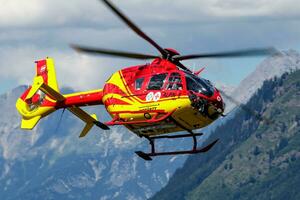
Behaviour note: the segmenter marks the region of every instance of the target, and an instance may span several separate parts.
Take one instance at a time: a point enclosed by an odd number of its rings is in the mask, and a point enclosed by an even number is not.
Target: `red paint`
[[[180,53],[176,50],[172,48],[165,48],[165,50],[166,50],[172,55],[180,55]]]
[[[81,94],[79,93],[78,95],[74,96],[67,97],[64,102],[61,102],[57,103],[56,107],[59,108],[64,108],[72,106],[79,106],[96,105],[103,104],[102,100],[103,94],[102,90],[98,92],[94,92],[86,94]]]
[[[119,99],[115,98],[108,98],[104,103],[105,106],[107,107],[111,105],[132,105],[128,103]]]
[[[41,60],[37,61],[36,62],[36,70],[37,76],[42,76],[45,84],[48,84],[48,75],[47,64],[46,59]]]
[[[21,96],[20,98],[25,101],[26,98],[32,87],[31,85]]]

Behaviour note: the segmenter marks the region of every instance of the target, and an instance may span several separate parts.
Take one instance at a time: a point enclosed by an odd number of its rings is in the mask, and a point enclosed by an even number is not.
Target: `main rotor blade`
[[[231,95],[228,95],[223,91],[219,89],[218,89],[224,97],[225,97],[233,103],[241,108],[241,109],[255,117],[257,120],[262,121],[267,123],[265,124],[269,124],[273,123],[273,121],[267,118],[262,116],[262,115],[250,108],[244,104],[243,104],[230,96]]]
[[[143,54],[136,53],[130,52],[121,51],[106,49],[98,48],[82,47],[84,46],[71,45],[72,48],[78,51],[87,53],[98,54],[102,54],[110,56],[121,57],[139,59],[152,59],[160,57],[158,56]]]
[[[115,6],[108,0],[102,0],[105,4],[108,7],[123,21],[136,33],[141,37],[147,41],[155,47],[162,55],[163,58],[167,57],[167,52],[161,47],[153,40],[148,36],[139,28],[127,17]]]
[[[232,51],[228,51],[212,53],[195,54],[178,56],[174,56],[173,60],[180,60],[178,61],[184,60],[200,58],[213,58],[232,57],[241,57],[254,56],[269,55],[274,54],[279,52],[274,48],[254,48],[252,49],[247,49]]]
[[[191,72],[192,72],[192,71],[177,60],[171,60],[171,62],[180,68],[186,71]]]

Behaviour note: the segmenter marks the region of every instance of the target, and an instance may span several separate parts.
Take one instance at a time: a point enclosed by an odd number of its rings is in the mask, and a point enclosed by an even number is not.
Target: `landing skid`
[[[211,143],[202,148],[198,149],[197,146],[197,141],[196,136],[200,136],[204,134],[201,133],[190,133],[192,134],[188,134],[169,136],[163,136],[149,137],[145,137],[149,140],[151,147],[151,151],[150,153],[146,153],[142,151],[137,151],[135,152],[137,155],[145,160],[149,161],[153,159],[150,157],[158,156],[169,155],[173,155],[192,154],[203,153],[208,151],[217,143],[219,139],[217,139]],[[175,138],[182,138],[184,137],[193,137],[194,144],[192,150],[178,151],[160,152],[156,152],[155,149],[155,140],[157,139],[168,138],[166,139]]]
[[[135,153],[140,157],[148,161],[152,160],[152,158],[150,158],[155,156],[172,155],[192,154],[194,154],[207,152],[208,151],[217,143],[219,139],[214,140],[213,142],[199,149],[197,147],[197,136],[201,136],[204,134],[202,133],[195,133],[191,130],[187,128],[180,123],[174,118],[170,116],[169,119],[175,123],[178,126],[189,133],[189,134],[170,135],[156,136],[143,136],[148,139],[151,146],[151,151],[150,153],[146,153],[142,151],[136,151]],[[184,138],[186,137],[192,137],[193,139],[193,146],[192,150],[177,151],[161,152],[156,152],[155,149],[155,140],[158,139],[169,139],[180,138]]]

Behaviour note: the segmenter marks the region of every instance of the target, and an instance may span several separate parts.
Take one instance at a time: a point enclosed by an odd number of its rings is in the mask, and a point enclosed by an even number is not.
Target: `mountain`
[[[22,94],[27,87],[22,86],[0,96],[0,107],[1,111],[0,124],[0,199],[103,199],[144,199],[148,198],[165,185],[175,170],[183,164],[186,156],[164,157],[157,158],[150,162],[144,161],[133,153],[137,150],[149,150],[148,142],[140,138],[121,127],[116,127],[109,131],[103,131],[95,128],[84,138],[78,138],[84,124],[66,110],[66,112],[58,111],[42,120],[33,131],[25,131],[20,129],[20,117],[15,108],[16,99]],[[106,121],[110,119],[102,106],[87,109],[87,111],[98,115],[101,120]],[[157,148],[167,148],[175,143],[160,143]],[[182,141],[176,141],[179,146],[191,145]]]
[[[281,51],[273,55],[268,57],[256,67],[256,69],[245,78],[241,82],[238,86],[225,85],[220,82],[216,82],[216,87],[223,92],[223,97],[226,103],[226,108],[225,113],[228,113],[238,105],[236,104],[246,103],[257,90],[262,86],[264,81],[271,79],[275,77],[279,77],[286,72],[296,71],[294,70],[300,69],[300,54],[296,51],[291,49],[286,51]],[[226,96],[234,96],[234,102]]]
[[[206,154],[190,156],[182,167],[175,172],[166,186],[159,192],[151,198],[151,200],[204,199],[212,200],[217,199],[300,199],[300,124],[300,70],[288,74],[288,73],[283,74],[281,78],[275,77],[274,79],[266,81],[260,89],[250,99],[246,106],[263,116],[263,120],[259,120],[251,114],[242,110],[237,110],[232,117],[210,134],[209,141],[219,138],[221,139],[216,146]]]
[[[275,77],[279,77],[286,72],[296,71],[294,70],[300,69],[300,55],[297,51],[293,50],[288,50],[286,51],[282,51],[275,54],[271,56],[266,58],[263,62],[258,65],[254,71],[250,74],[243,80],[241,82],[237,88],[233,90],[231,94],[235,94],[236,100],[242,103],[246,103],[257,90],[262,86],[264,81],[271,79]]]

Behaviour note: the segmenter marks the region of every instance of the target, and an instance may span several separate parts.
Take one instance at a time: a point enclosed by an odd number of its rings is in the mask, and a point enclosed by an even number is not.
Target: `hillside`
[[[158,199],[226,199],[300,199],[300,128],[300,72],[299,70],[290,74],[284,74],[281,78],[277,78],[265,82],[262,87],[249,101],[247,106],[269,119],[272,122],[256,120],[257,118],[242,110],[237,110],[235,116],[224,124],[218,127],[210,136],[209,141],[220,137],[220,141],[208,154],[192,156],[189,158],[181,169],[177,170],[167,185],[151,199],[153,200]]]

